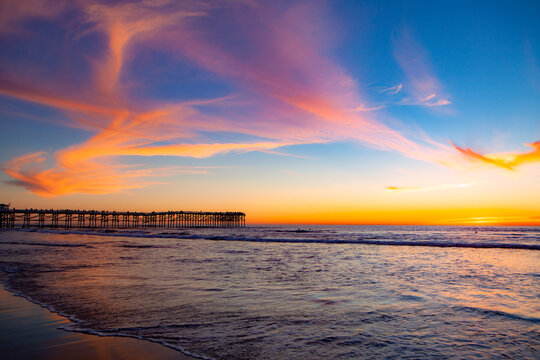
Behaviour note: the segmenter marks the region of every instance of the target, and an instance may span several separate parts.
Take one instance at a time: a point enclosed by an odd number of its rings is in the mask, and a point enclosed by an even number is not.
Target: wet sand
[[[57,327],[65,326],[72,323],[69,319],[51,312],[44,308],[8,291],[2,286],[0,290],[0,353],[3,359],[75,359],[79,360],[102,359],[130,359],[191,360],[195,359],[157,343],[125,337],[103,337],[61,330]]]

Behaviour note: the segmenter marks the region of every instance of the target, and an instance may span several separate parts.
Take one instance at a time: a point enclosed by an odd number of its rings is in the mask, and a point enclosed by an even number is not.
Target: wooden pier
[[[157,212],[128,212],[81,210],[4,209],[0,213],[0,229],[27,228],[50,228],[55,229],[62,228],[66,229],[73,228],[200,228],[232,228],[245,227],[245,214],[241,212],[213,212],[179,211]]]

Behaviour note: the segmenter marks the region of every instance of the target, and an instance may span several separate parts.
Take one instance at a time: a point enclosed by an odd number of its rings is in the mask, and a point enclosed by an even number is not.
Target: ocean
[[[156,341],[185,353],[205,359],[456,359],[468,358],[513,359],[539,359],[540,352],[540,227],[384,226],[279,226],[275,225],[228,229],[46,230],[13,230],[0,232],[0,279],[7,288],[73,320],[74,324],[65,329],[101,335],[127,336]]]

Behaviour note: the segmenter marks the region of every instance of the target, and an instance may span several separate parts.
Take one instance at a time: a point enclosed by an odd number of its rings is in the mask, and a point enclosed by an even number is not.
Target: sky
[[[55,208],[152,211],[189,210],[246,212],[247,223],[355,224],[540,225],[540,3],[536,1],[278,1],[227,0],[219,1],[117,1],[5,0],[0,3],[0,167],[0,201],[16,208]]]

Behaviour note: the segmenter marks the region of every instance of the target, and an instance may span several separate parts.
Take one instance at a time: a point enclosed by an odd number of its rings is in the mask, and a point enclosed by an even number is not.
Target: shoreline
[[[32,301],[9,290],[4,284],[0,284],[0,336],[3,340],[0,349],[4,359],[36,359],[71,358],[81,360],[99,359],[110,360],[116,359],[135,360],[141,359],[178,360],[192,360],[197,358],[186,355],[177,350],[153,341],[122,336],[104,336],[94,335],[82,332],[58,329],[74,324],[69,318],[54,312]]]

